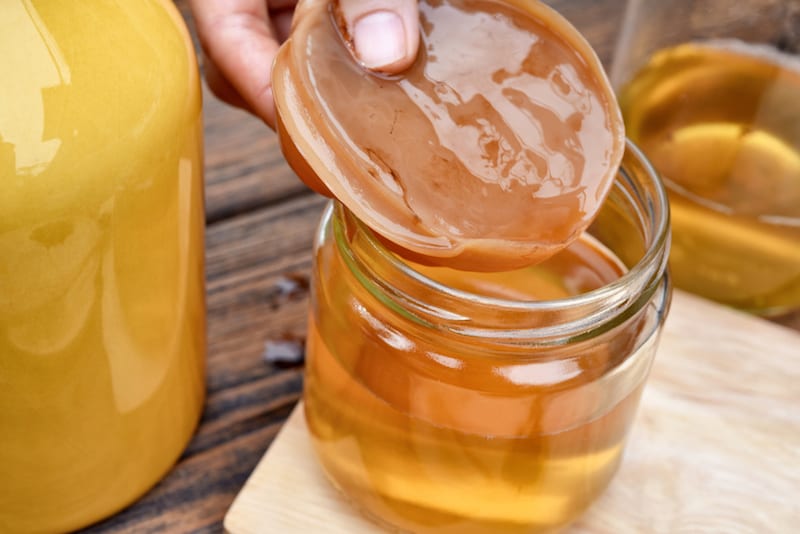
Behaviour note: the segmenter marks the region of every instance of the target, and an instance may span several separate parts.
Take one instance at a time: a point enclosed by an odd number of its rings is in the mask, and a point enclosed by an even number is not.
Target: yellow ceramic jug
[[[0,4],[0,532],[50,532],[72,530],[104,518],[138,498],[169,470],[187,443],[201,413],[204,394],[205,316],[203,264],[203,209],[201,96],[194,50],[179,13],[169,0],[3,0]]]

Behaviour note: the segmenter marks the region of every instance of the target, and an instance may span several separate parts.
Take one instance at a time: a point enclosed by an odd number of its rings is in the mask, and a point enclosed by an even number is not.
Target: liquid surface
[[[411,258],[474,271],[504,270],[537,263],[574,241],[592,219],[609,188],[624,150],[623,126],[614,97],[597,58],[582,38],[565,20],[542,4],[491,0],[432,0],[420,3],[421,47],[417,61],[400,76],[389,78],[368,73],[355,62],[340,37],[328,4],[320,1],[298,25],[277,58],[273,77],[282,143],[288,159],[303,179],[331,193],[366,223]]]
[[[657,53],[619,94],[629,136],[641,147],[667,181],[672,209],[673,240],[670,265],[677,286],[725,303],[764,314],[779,314],[800,308],[800,59],[763,46],[748,45],[735,40],[686,44]]]
[[[171,467],[188,441],[200,415],[204,392],[205,335],[203,254],[202,122],[199,81],[191,42],[176,7],[166,0],[53,2],[30,0],[5,0],[0,3],[0,209],[0,532],[68,532],[108,516],[144,493]]]
[[[468,343],[402,320],[393,311],[367,294],[328,243],[318,250],[314,286],[317,303],[309,324],[305,394],[306,415],[317,452],[330,478],[354,504],[371,517],[413,533],[491,534],[550,532],[576,518],[606,486],[616,470],[652,354],[652,307],[592,342],[547,348],[527,348],[512,355],[496,354],[476,340]],[[451,287],[490,297],[520,300],[562,298],[600,287],[619,277],[624,269],[617,259],[591,239],[583,238],[541,265],[509,273],[469,273],[434,267],[421,267],[419,272]],[[608,373],[626,359],[626,370],[608,378]]]

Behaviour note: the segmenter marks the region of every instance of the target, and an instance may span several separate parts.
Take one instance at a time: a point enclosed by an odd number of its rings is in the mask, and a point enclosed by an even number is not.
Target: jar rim
[[[627,182],[648,212],[639,214],[640,222],[647,234],[645,251],[641,258],[617,279],[599,288],[564,298],[545,300],[516,300],[487,296],[448,286],[415,270],[383,245],[374,232],[338,202],[334,208],[328,206],[320,229],[326,226],[325,221],[333,216],[335,228],[338,220],[347,225],[354,225],[383,266],[412,284],[418,284],[457,305],[448,310],[436,310],[428,303],[414,302],[414,298],[393,285],[384,283],[369,265],[356,256],[350,248],[342,227],[340,232],[334,231],[339,250],[351,270],[366,273],[368,277],[359,277],[368,288],[402,301],[402,306],[440,320],[433,322],[433,326],[442,327],[441,321],[462,322],[467,319],[457,312],[461,305],[474,306],[516,313],[569,312],[578,317],[563,324],[528,329],[510,337],[521,338],[554,336],[559,337],[595,329],[599,323],[606,322],[636,301],[640,301],[643,294],[648,297],[656,290],[665,275],[670,240],[669,207],[666,190],[658,174],[640,150],[632,141],[626,140],[625,156],[615,179],[615,188],[621,179]],[[464,334],[480,335],[480,329],[458,328]]]

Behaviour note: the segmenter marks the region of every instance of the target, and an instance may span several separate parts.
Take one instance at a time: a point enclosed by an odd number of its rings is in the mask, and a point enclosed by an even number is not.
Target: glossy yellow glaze
[[[101,519],[133,501],[164,476],[190,438],[202,408],[204,387],[205,323],[203,256],[202,127],[199,79],[191,42],[176,8],[167,0],[83,0],[79,2],[4,0],[0,6],[0,330],[0,532],[45,532],[71,530]]]

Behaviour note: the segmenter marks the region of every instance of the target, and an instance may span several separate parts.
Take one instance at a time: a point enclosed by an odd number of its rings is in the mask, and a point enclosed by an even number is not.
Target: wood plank
[[[708,532],[794,532],[800,516],[796,501],[800,478],[800,412],[796,411],[800,378],[800,334],[680,292],[676,292],[672,308],[620,472],[599,501],[569,530],[570,534]],[[371,534],[383,531],[360,516],[329,484],[314,458],[303,414],[298,408],[242,490],[225,519],[226,530],[233,534],[325,532],[331,534]]]
[[[261,357],[265,341],[286,336],[304,337],[307,308],[306,290],[301,288],[288,296],[283,288],[287,274],[295,273],[307,277],[310,267],[313,237],[326,199],[313,195],[299,198],[210,227],[207,243],[207,272],[209,299],[209,387],[212,392],[263,376],[266,371]]]
[[[206,181],[207,221],[211,223],[256,209],[294,196],[312,193],[298,179],[285,162],[279,148],[276,134],[261,121],[241,110],[230,107],[216,99],[204,84],[204,113],[206,144]]]

